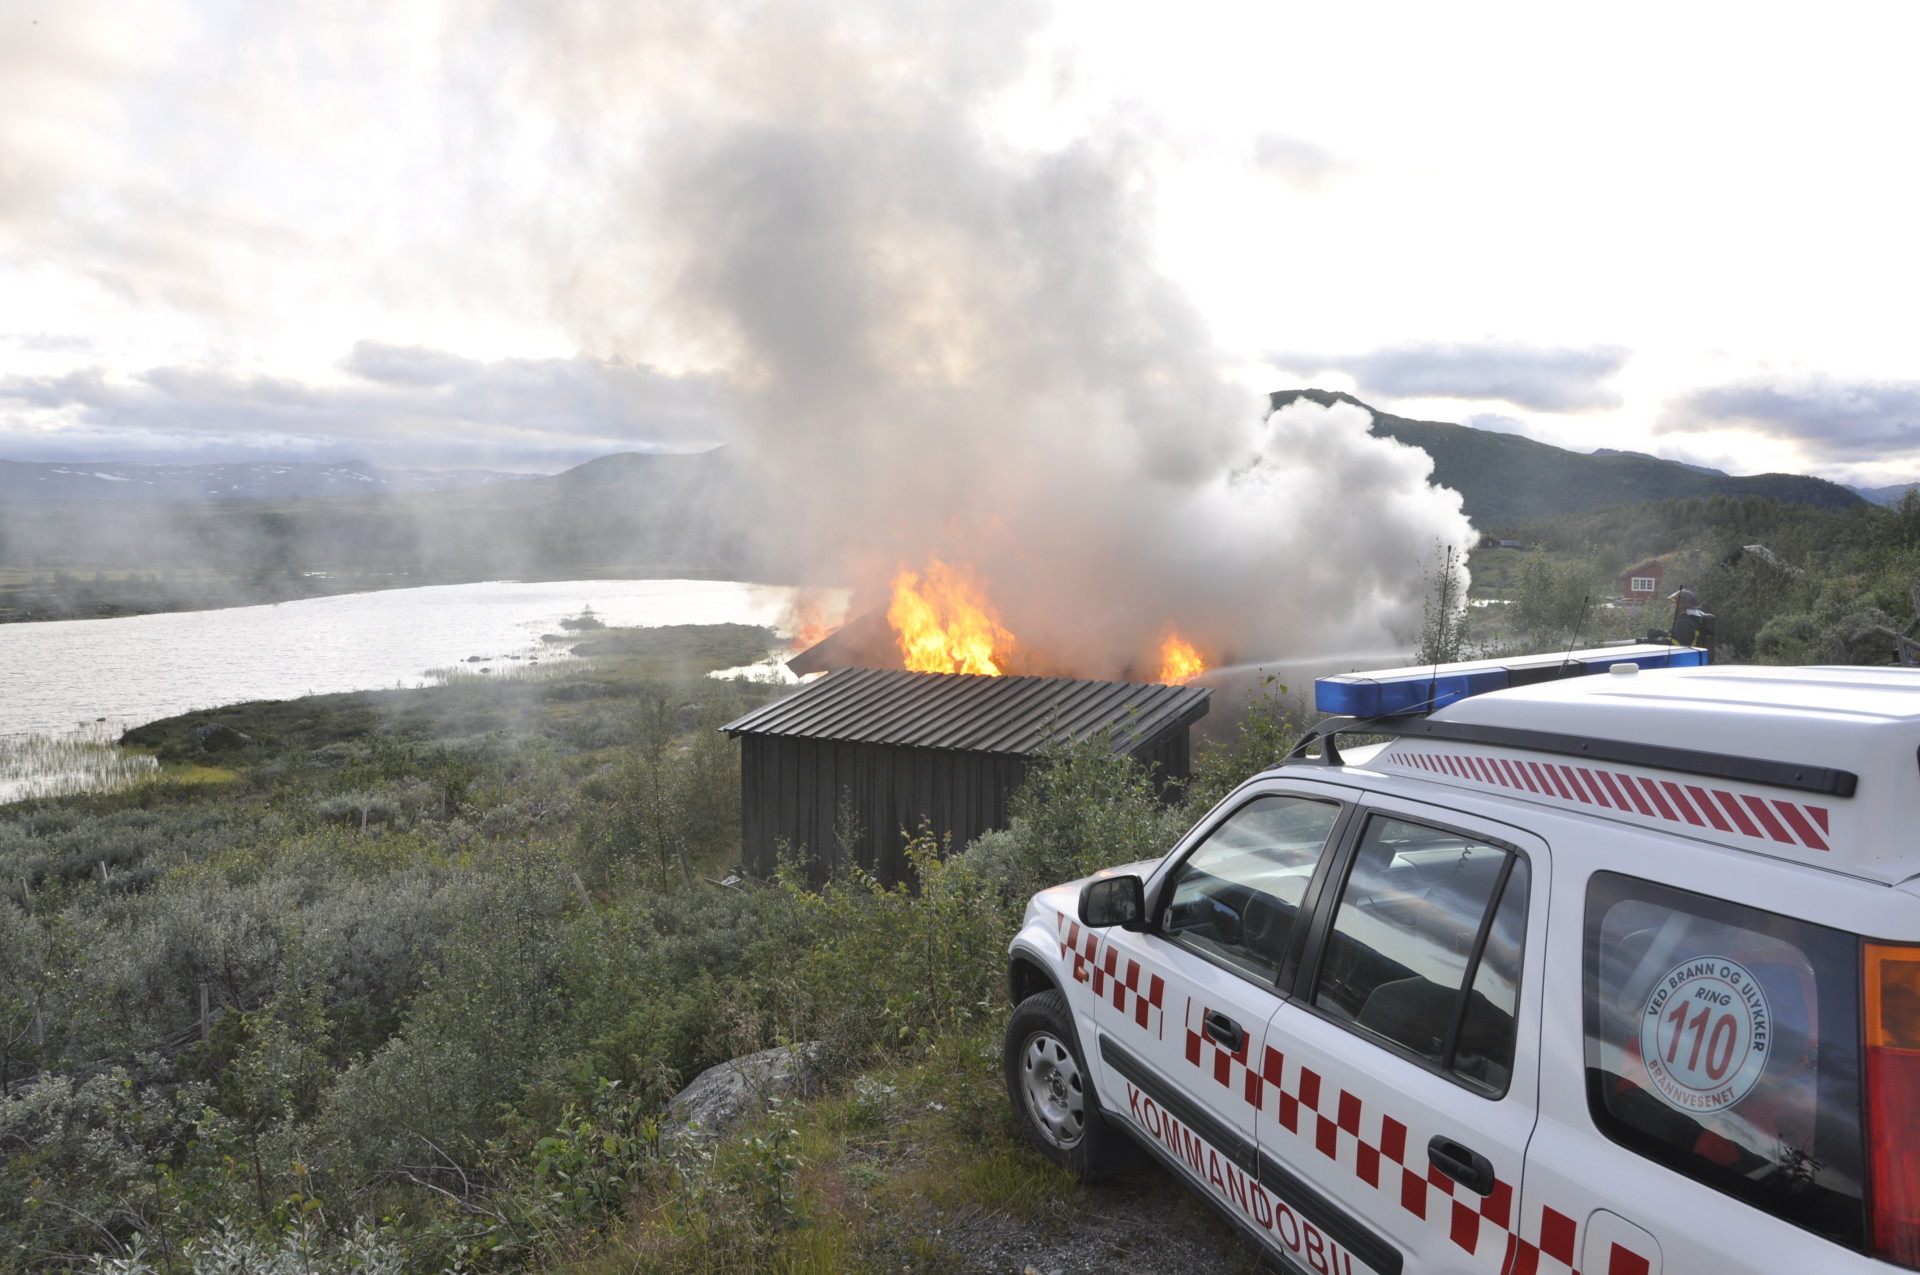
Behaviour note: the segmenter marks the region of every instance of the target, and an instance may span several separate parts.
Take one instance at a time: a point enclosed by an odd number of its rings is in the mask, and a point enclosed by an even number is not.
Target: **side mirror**
[[[1118,926],[1128,930],[1140,930],[1145,928],[1144,882],[1136,874],[1093,879],[1082,888],[1078,905],[1078,917],[1083,924],[1095,928]]]

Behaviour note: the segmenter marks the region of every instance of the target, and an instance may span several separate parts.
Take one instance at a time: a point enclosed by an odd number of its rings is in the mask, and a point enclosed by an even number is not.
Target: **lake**
[[[0,739],[19,757],[24,743],[83,730],[95,741],[107,732],[187,711],[238,702],[431,683],[430,670],[452,667],[508,669],[570,659],[563,646],[540,642],[541,634],[564,632],[559,622],[588,608],[608,627],[736,623],[786,629],[798,589],[786,586],[703,580],[587,580],[554,582],[495,582],[400,589],[299,600],[272,605],[107,619],[0,625]],[[11,772],[0,757],[0,801],[22,794],[23,771]],[[828,606],[844,606],[844,591],[827,591]]]

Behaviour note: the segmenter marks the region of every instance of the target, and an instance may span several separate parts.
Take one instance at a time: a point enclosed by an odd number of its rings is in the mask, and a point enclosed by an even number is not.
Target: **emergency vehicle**
[[[1476,1272],[1630,1275],[1869,1271],[1920,1266],[1920,671],[1891,668],[1705,667],[1703,651],[1647,645],[1325,678],[1315,688],[1323,721],[1289,761],[1242,784],[1163,857],[1036,894],[1009,952],[1013,1004],[1004,1057],[1010,1097],[1030,1137],[1050,1158],[1093,1176],[1131,1166],[1143,1149],[1186,1180],[1293,1270],[1323,1275]]]

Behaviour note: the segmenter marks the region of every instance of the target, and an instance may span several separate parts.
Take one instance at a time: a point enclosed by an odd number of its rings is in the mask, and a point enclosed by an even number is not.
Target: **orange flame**
[[[906,667],[912,671],[998,675],[1016,642],[967,569],[953,569],[937,559],[930,559],[923,582],[920,574],[903,568],[895,577],[888,621],[895,631]]]
[[[818,600],[803,594],[796,598],[789,610],[788,621],[794,629],[792,644],[795,648],[803,651],[818,643],[837,630],[839,626],[829,621],[824,607]]]
[[[1162,666],[1159,682],[1172,685],[1183,685],[1207,670],[1206,663],[1196,648],[1179,637],[1178,633],[1170,633],[1161,649]]]

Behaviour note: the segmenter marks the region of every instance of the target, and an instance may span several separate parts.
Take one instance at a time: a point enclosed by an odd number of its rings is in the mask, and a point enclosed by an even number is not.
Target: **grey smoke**
[[[669,100],[650,95],[651,129],[635,144],[629,198],[612,205],[595,250],[610,260],[667,262],[664,307],[682,337],[731,370],[740,388],[735,433],[760,485],[754,513],[777,570],[788,576],[854,584],[873,602],[896,570],[938,555],[979,568],[1014,633],[1077,671],[1108,675],[1135,668],[1171,623],[1219,657],[1398,643],[1418,626],[1422,559],[1469,534],[1455,494],[1429,487],[1426,455],[1368,435],[1363,410],[1299,403],[1265,421],[1261,396],[1226,382],[1201,316],[1151,263],[1149,144],[1115,122],[1055,151],[1018,151],[980,127],[994,94],[1023,75],[1039,5],[925,0],[908,6],[704,6],[698,19],[668,5],[616,20],[598,10],[541,8],[519,34],[549,50],[552,100],[573,102],[572,127],[590,132],[594,113],[636,118],[648,78],[620,69],[671,64],[676,76]],[[603,322],[600,306],[575,309],[583,324]]]
[[[105,121],[85,151],[40,150],[18,117],[0,121],[0,174],[0,245],[184,312],[263,315],[338,293],[406,301],[397,314],[473,309],[538,326],[558,317],[583,351],[574,358],[465,359],[404,331],[345,350],[336,376],[313,380],[155,358],[145,373],[13,374],[0,399],[92,451],[159,433],[187,446],[251,438],[300,456],[356,454],[383,464],[423,463],[413,449],[437,443],[435,462],[523,468],[581,458],[581,449],[692,448],[725,436],[755,485],[742,510],[768,577],[855,585],[871,601],[897,570],[938,554],[979,569],[1016,634],[1089,674],[1132,669],[1172,623],[1220,659],[1396,646],[1418,628],[1423,559],[1469,535],[1455,494],[1430,488],[1425,454],[1370,436],[1360,409],[1297,404],[1267,421],[1262,392],[1229,383],[1201,315],[1151,263],[1155,136],[1124,118],[1097,122],[1072,141],[1040,150],[1008,142],[988,122],[1000,95],[1030,73],[1047,8],[1030,0],[532,3],[409,8],[400,0],[364,31],[316,3],[234,10],[261,58],[210,70],[139,47],[124,70],[72,49],[0,55],[0,67],[57,65],[77,104],[64,118]],[[1275,135],[1265,162],[1296,183],[1329,172],[1320,157]],[[325,212],[294,227],[245,220],[256,190]],[[392,128],[381,171],[360,172],[355,138]],[[98,31],[117,29],[105,6],[88,12]],[[1273,302],[1311,314],[1307,296]],[[380,115],[387,100],[424,108]]]

